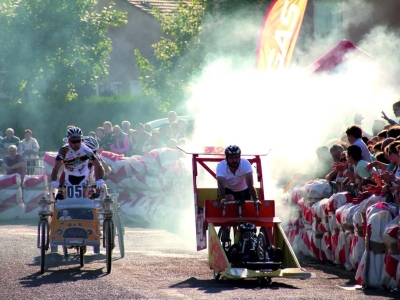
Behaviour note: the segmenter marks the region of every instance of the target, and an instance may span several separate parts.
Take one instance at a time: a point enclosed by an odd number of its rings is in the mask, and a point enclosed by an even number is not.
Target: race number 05
[[[83,198],[83,186],[79,185],[67,185],[66,188],[67,198]]]

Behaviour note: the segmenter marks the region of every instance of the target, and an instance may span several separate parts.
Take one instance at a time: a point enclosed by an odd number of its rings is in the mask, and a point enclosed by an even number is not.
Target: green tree
[[[144,94],[155,96],[159,103],[160,109],[165,111],[172,107],[177,108],[188,95],[192,80],[202,69],[206,62],[216,57],[223,55],[237,56],[241,58],[245,55],[254,55],[257,42],[257,38],[250,34],[241,34],[247,37],[238,39],[236,35],[240,29],[241,19],[252,20],[256,26],[260,26],[265,11],[271,0],[230,0],[219,2],[208,0],[193,0],[189,2],[180,2],[177,10],[172,15],[163,15],[154,11],[161,22],[161,29],[164,34],[158,43],[153,45],[155,58],[152,62],[141,55],[136,48],[134,52],[137,60],[137,65],[140,70],[140,79]],[[223,39],[220,38],[221,32],[227,36]]]
[[[93,94],[97,82],[107,76],[108,72],[107,62],[111,48],[111,40],[107,36],[108,26],[118,26],[126,22],[126,17],[123,13],[113,10],[113,6],[105,7],[100,11],[96,10],[97,1],[93,0],[2,0],[0,7],[0,25],[2,29],[0,33],[0,90],[10,97],[12,102],[37,99],[55,102],[75,99],[79,96],[83,97]]]

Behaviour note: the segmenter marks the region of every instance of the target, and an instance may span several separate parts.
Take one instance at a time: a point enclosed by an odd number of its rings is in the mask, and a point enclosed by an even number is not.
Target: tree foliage
[[[106,7],[100,11],[96,10],[97,1],[93,0],[3,0],[0,6],[0,25],[2,29],[0,33],[0,90],[9,96],[11,100],[20,102],[26,100],[39,99],[53,102],[76,99],[78,95],[82,97],[93,94],[96,83],[107,76],[108,72],[107,62],[111,48],[111,40],[106,36],[109,26],[118,26],[126,22],[125,14],[113,10],[113,6]]]
[[[153,45],[155,58],[152,62],[141,55],[136,48],[134,52],[140,72],[143,94],[152,95],[157,98],[161,109],[165,111],[172,107],[177,108],[188,95],[191,82],[194,76],[200,72],[206,61],[211,56],[228,54],[233,55],[243,55],[243,53],[255,53],[256,40],[250,34],[246,40],[239,40],[239,47],[232,24],[242,17],[251,18],[258,16],[260,24],[265,11],[271,0],[229,0],[225,1],[201,0],[193,0],[189,1],[180,1],[177,11],[171,15],[163,15],[156,12],[156,16],[161,22],[161,28],[164,35],[159,42]],[[233,37],[230,42],[226,39],[222,40],[219,36],[224,31]],[[251,38],[252,42],[247,42]]]

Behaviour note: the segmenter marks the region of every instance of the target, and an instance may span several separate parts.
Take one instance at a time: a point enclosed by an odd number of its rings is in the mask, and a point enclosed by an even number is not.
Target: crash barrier
[[[38,202],[41,198],[46,197],[48,193],[47,178],[47,174],[37,175],[25,175],[24,181],[21,184],[21,178],[19,174],[13,174],[11,175],[0,175],[0,220],[8,220],[18,218],[37,218],[39,209]]]
[[[295,186],[284,199],[285,206],[289,211],[290,218],[283,221],[285,232],[294,250],[298,254],[312,257],[317,260],[336,264],[355,271],[355,277],[359,284],[371,287],[387,289],[398,289],[400,282],[400,243],[398,238],[399,226],[398,205],[385,202],[385,198],[379,195],[370,194],[354,197],[349,191],[333,193],[332,185],[324,180],[314,180],[303,184]]]
[[[106,182],[109,189],[115,192],[119,193],[118,200],[127,218],[131,218],[138,222],[153,223],[158,222],[164,224],[169,221],[173,225],[179,215],[186,215],[186,211],[191,207],[192,202],[187,200],[192,193],[191,165],[186,163],[184,157],[180,156],[181,151],[167,148],[154,150],[142,156],[125,157],[111,152],[103,152],[102,157],[112,170]],[[38,200],[45,196],[52,190],[49,179],[54,165],[57,152],[45,152],[42,159],[43,174],[37,175],[26,175],[22,184],[19,175],[0,175],[1,198],[0,203],[0,220],[19,218],[24,219],[35,219],[38,215]]]

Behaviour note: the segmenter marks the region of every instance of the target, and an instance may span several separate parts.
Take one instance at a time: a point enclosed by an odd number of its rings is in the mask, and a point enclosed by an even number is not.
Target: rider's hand
[[[60,187],[60,183],[57,181],[52,181],[51,184],[53,188],[59,188]]]
[[[96,180],[96,188],[98,188],[98,189],[102,187],[104,183],[104,180],[101,178],[100,178]]]

